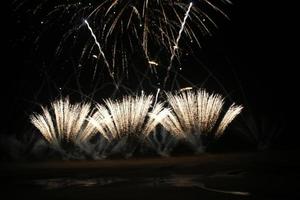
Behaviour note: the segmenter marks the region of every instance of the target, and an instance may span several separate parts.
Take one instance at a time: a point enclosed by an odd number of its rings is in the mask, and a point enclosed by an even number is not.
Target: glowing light
[[[181,92],[188,90],[192,90],[194,88],[192,87],[187,87],[180,89],[180,93]]]
[[[148,61],[149,64],[152,65],[158,66],[159,64],[157,62],[153,61]]]
[[[180,28],[179,33],[176,40],[175,44],[174,49],[176,48],[177,50],[179,42],[180,39],[185,26],[187,18],[189,17],[189,14],[193,5],[192,1],[189,5],[189,6],[185,14],[185,16],[181,25],[181,30]]]
[[[155,98],[154,107],[156,105],[158,98],[158,96],[160,92],[160,88],[158,88],[157,91]]]
[[[30,116],[31,123],[37,128],[48,142],[55,148],[59,150],[63,150],[62,144],[70,142],[76,144],[80,144],[85,142],[95,133],[95,129],[93,125],[85,120],[88,117],[91,110],[90,107],[92,106],[88,103],[84,103],[70,104],[69,99],[67,98],[54,101],[51,105],[51,108],[49,109],[42,107],[42,114],[34,114]]]
[[[97,111],[89,120],[105,138],[109,139],[107,140],[119,139],[126,136],[139,138],[149,134],[157,125],[160,121],[164,114],[164,108],[162,104],[158,103],[150,110],[153,99],[153,95],[146,96],[142,94],[141,96],[127,96],[123,97],[121,101],[117,100],[113,101],[109,99],[105,101],[105,106],[98,104],[97,107]]]
[[[238,105],[232,104],[228,110],[225,114],[216,132],[218,137],[219,136],[222,135],[222,134],[227,127],[241,111],[242,111],[243,107]]]
[[[193,5],[192,1],[189,5],[189,6],[186,12],[182,23],[181,22],[181,27],[179,31],[178,35],[176,39],[175,44],[173,47],[173,50],[170,58],[170,62],[168,67],[167,70],[167,74],[164,80],[164,86],[165,86],[167,81],[169,77],[170,69],[171,71],[173,61],[176,54],[176,50],[180,47],[178,47],[180,38],[181,38],[181,36],[185,26],[187,18],[188,18],[190,12]]]
[[[46,26],[53,27],[57,22],[58,26],[63,23],[64,32],[55,55],[65,55],[61,52],[65,49],[69,49],[71,41],[74,47],[81,45],[81,51],[74,55],[80,64],[84,65],[86,61],[94,54],[93,49],[95,45],[99,52],[97,59],[103,59],[105,67],[108,67],[109,75],[115,79],[123,79],[125,75],[128,76],[128,61],[133,60],[137,49],[143,49],[138,52],[149,65],[152,73],[157,73],[154,67],[157,64],[151,63],[154,57],[156,59],[155,63],[159,63],[158,59],[167,56],[170,58],[169,69],[172,68],[172,62],[176,57],[179,61],[181,54],[177,52],[181,47],[190,48],[190,42],[194,42],[200,47],[200,37],[207,34],[211,35],[211,29],[217,28],[217,24],[214,20],[214,13],[218,13],[228,18],[226,14],[217,6],[227,5],[232,3],[227,0],[219,0],[215,1],[211,0],[176,1],[158,0],[154,1],[144,0],[137,1],[119,0],[110,0],[98,2],[76,1],[65,1],[49,5],[46,1],[37,1],[33,3],[30,1],[16,1],[15,5],[18,9],[25,8],[27,12],[36,14],[42,17],[41,23]],[[95,42],[88,40],[84,42],[79,38],[79,30],[86,24]],[[36,35],[37,43],[42,35]],[[98,64],[99,63],[95,63],[94,77]],[[210,8],[211,12],[207,12],[205,8]],[[179,46],[179,41],[186,44]],[[165,78],[165,83],[168,77],[158,77]],[[157,48],[162,50],[157,52]],[[182,13],[186,15],[181,17]]]
[[[161,89],[158,88],[154,99],[152,95],[146,95],[126,96],[119,100],[114,100],[108,99],[104,101],[104,105],[96,104],[96,109],[91,109],[91,104],[87,103],[81,103],[71,104],[68,98],[57,100],[52,103],[50,108],[42,107],[42,114],[34,114],[30,116],[31,123],[38,129],[51,146],[61,152],[64,152],[65,145],[70,143],[82,148],[86,145],[94,134],[98,132],[105,140],[105,145],[115,141],[119,142],[116,148],[129,144],[131,145],[130,141],[135,141],[142,142],[146,140],[155,146],[157,141],[156,130],[169,131],[164,133],[160,133],[163,140],[167,144],[157,144],[157,152],[166,156],[178,139],[183,138],[199,153],[205,151],[206,144],[203,143],[203,137],[209,136],[220,137],[228,126],[235,118],[242,111],[243,107],[233,103],[227,110],[224,110],[224,99],[221,95],[215,94],[210,94],[203,90],[192,91],[192,87],[181,88],[180,93],[174,95],[167,92],[167,100],[170,108],[164,106],[164,103],[158,102],[158,97]],[[156,129],[160,123],[164,129]]]
[[[199,90],[196,92],[188,91],[181,93],[177,95],[167,94],[168,101],[172,109],[170,111],[167,116],[162,120],[161,124],[171,133],[178,137],[184,138],[194,147],[196,152],[202,152],[205,150],[205,146],[202,140],[202,136],[213,135],[219,137],[223,134],[225,129],[232,121],[242,110],[242,106],[237,106],[233,104],[226,113],[219,124],[219,127],[217,123],[219,118],[221,118],[221,112],[223,108],[224,103],[224,99],[220,95],[216,94],[210,94],[203,90]],[[213,131],[217,128],[216,132]]]
[[[114,79],[113,73],[111,72],[109,63],[108,62],[105,56],[104,52],[103,52],[99,42],[98,41],[96,36],[93,31],[93,30],[90,26],[87,20],[84,20],[84,22],[87,26],[91,34],[94,39],[95,43],[97,46],[99,51],[103,58],[104,62],[108,69],[110,76]],[[95,78],[95,72],[97,71],[95,67],[93,78],[94,76]],[[96,66],[97,68],[97,65]]]

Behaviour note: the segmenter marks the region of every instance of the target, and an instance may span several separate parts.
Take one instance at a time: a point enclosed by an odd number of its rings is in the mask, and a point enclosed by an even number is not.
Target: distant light
[[[92,57],[97,59],[98,57],[96,55],[92,55],[94,56]]]

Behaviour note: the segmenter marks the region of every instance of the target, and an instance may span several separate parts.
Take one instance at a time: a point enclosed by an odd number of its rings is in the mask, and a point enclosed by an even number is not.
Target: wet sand
[[[282,151],[280,152],[206,154],[195,156],[177,156],[166,158],[152,157],[142,158],[102,160],[94,161],[57,161],[10,163],[2,163],[0,169],[1,187],[3,191],[13,198],[46,199],[147,199],[217,199],[221,200],[232,199],[300,199],[300,156],[295,152]]]

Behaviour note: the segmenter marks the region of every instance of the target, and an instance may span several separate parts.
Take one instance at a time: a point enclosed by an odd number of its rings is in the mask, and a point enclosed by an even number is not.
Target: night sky
[[[210,91],[217,91],[224,95],[229,94],[232,100],[245,106],[245,112],[250,112],[257,117],[266,117],[275,124],[284,124],[285,130],[280,142],[285,146],[297,146],[295,138],[297,134],[294,130],[295,125],[291,113],[297,113],[296,98],[295,97],[297,80],[295,70],[298,67],[296,63],[292,63],[293,57],[291,46],[295,46],[292,38],[293,26],[289,24],[292,20],[284,13],[288,13],[289,5],[283,5],[270,1],[266,2],[245,0],[236,0],[229,12],[231,22],[224,19],[219,22],[220,27],[211,38],[205,38],[203,49],[196,50],[194,57],[184,57],[182,61],[183,70],[181,74],[194,83],[200,84],[209,77],[203,86]],[[59,37],[59,31],[54,30],[48,33],[39,52],[34,51],[33,39],[25,39],[38,24],[39,19],[34,19],[25,12],[16,13],[10,4],[9,12],[5,20],[5,24],[2,29],[7,35],[2,39],[6,45],[3,54],[1,74],[1,87],[3,104],[1,134],[19,134],[31,128],[28,117],[32,112],[38,110],[37,103],[47,104],[60,94],[57,90],[61,85],[70,72],[68,63],[64,64],[60,59],[57,68],[49,68],[54,65],[52,53],[55,42],[50,39]],[[109,88],[102,92],[104,97],[109,97]],[[134,78],[129,78],[129,85],[135,86]],[[89,86],[84,86],[87,95],[90,91]],[[78,94],[72,92],[71,97],[78,98]],[[90,77],[91,71],[82,76]],[[52,84],[48,85],[46,79],[48,77]],[[45,75],[44,71],[48,72],[51,78]],[[60,66],[64,66],[64,70],[60,71]],[[96,98],[101,98],[100,93]],[[68,91],[62,94],[67,95]],[[201,67],[201,63],[206,67]],[[209,76],[210,72],[214,76]]]

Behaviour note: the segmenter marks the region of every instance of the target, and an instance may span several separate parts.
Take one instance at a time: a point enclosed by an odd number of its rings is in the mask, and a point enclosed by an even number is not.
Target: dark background
[[[294,38],[294,27],[292,15],[292,5],[286,5],[271,1],[263,1],[236,0],[229,13],[231,21],[221,21],[220,28],[212,37],[207,39],[203,49],[196,52],[195,57],[201,61],[205,68],[191,58],[184,58],[184,69],[182,74],[195,83],[201,83],[208,73],[206,67],[214,78],[210,78],[204,86],[210,90],[215,90],[225,95],[229,93],[232,100],[246,106],[246,112],[250,112],[258,117],[265,116],[276,125],[277,123],[284,124],[285,130],[279,142],[286,147],[297,148],[297,123],[295,119],[298,114],[297,97],[297,75],[296,71],[297,65],[294,61],[297,51]],[[48,103],[49,99],[57,97],[58,92],[48,88],[43,69],[48,67],[50,57],[46,56],[46,61],[42,59],[38,52],[34,51],[32,40],[25,39],[33,31],[39,20],[32,18],[24,12],[20,15],[14,12],[11,5],[8,5],[9,13],[5,16],[2,27],[4,46],[2,55],[1,74],[2,107],[1,134],[21,134],[31,127],[28,117],[33,111],[37,111],[37,103]],[[56,76],[58,88],[67,72]],[[49,48],[54,45],[51,39],[51,31],[44,42],[49,43]],[[49,95],[49,89],[53,92]],[[41,83],[46,85],[41,87]]]

